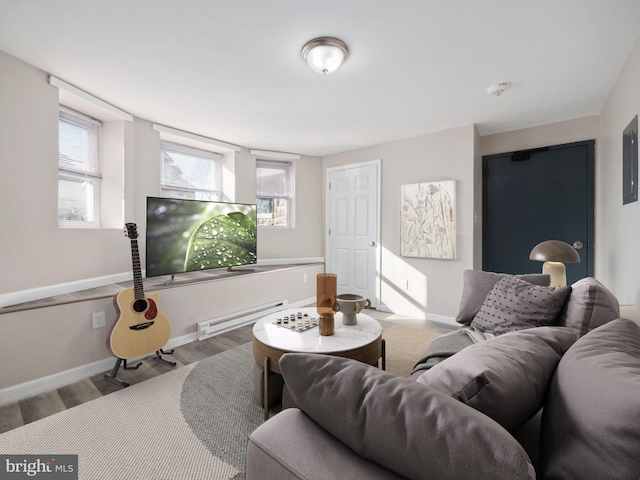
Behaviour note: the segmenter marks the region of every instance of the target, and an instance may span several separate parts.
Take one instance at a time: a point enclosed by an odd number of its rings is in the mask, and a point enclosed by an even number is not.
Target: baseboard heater
[[[198,340],[203,340],[210,337],[230,330],[249,323],[268,314],[286,309],[288,305],[288,300],[280,300],[275,302],[258,306],[245,310],[226,315],[213,319],[197,323],[197,328]]]

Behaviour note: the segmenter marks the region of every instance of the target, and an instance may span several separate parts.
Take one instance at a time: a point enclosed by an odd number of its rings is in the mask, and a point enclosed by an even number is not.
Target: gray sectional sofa
[[[252,433],[247,444],[246,480],[291,479],[565,479],[640,479],[640,325],[619,317],[619,304],[612,294],[594,278],[583,279],[562,292],[504,275],[465,272],[465,286],[458,320],[471,330],[483,325],[488,339],[470,345],[425,369],[418,369],[407,379],[349,359],[314,354],[286,354],[279,363],[289,392],[299,408],[287,409],[270,419]]]

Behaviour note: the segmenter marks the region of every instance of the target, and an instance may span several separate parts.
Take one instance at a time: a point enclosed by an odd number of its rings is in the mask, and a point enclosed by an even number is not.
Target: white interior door
[[[376,161],[327,169],[327,210],[326,271],[337,274],[338,293],[355,293],[363,295],[371,300],[373,308],[377,308],[379,303],[379,228],[380,160]]]

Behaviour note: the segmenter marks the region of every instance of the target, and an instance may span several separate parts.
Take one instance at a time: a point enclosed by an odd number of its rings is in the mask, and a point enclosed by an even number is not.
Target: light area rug
[[[248,343],[184,367],[32,423],[0,435],[0,453],[42,455],[77,454],[79,478],[89,480],[243,480],[245,450],[249,434],[262,423],[263,410],[253,396],[252,375],[253,360],[251,343]],[[385,329],[387,371],[406,376],[437,333],[403,326],[393,325]],[[271,414],[277,413],[278,407],[274,407]]]
[[[416,362],[423,354],[431,342],[441,334],[427,330],[398,325],[393,325],[383,331],[382,335],[386,345],[386,370],[393,373],[408,377]]]
[[[78,471],[80,479],[130,480],[175,479],[193,480],[208,479],[230,479],[239,473],[238,469],[211,454],[205,445],[195,437],[190,427],[179,411],[182,385],[194,366],[187,366],[154,378],[5,433],[0,436],[0,452],[4,454],[22,454],[45,455],[78,454]]]

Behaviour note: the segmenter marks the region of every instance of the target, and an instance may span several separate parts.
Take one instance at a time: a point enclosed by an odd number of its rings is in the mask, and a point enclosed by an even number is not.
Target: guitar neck
[[[144,299],[144,292],[141,269],[138,244],[137,239],[131,239],[132,259],[133,269],[133,273],[134,293],[135,299]]]

